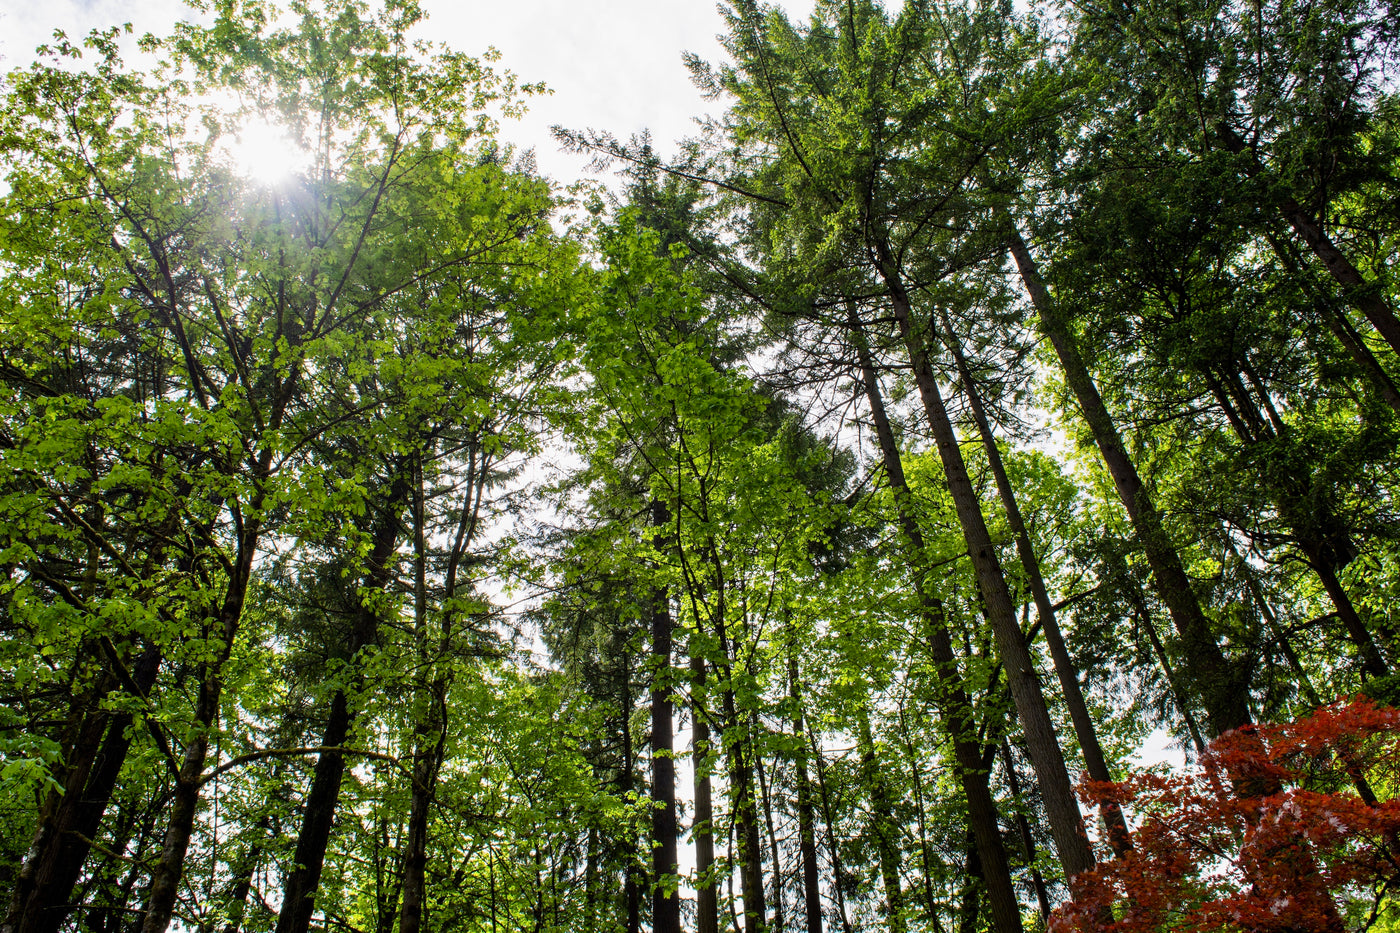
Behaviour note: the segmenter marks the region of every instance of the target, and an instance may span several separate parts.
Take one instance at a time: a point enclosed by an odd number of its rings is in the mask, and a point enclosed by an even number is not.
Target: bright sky
[[[680,57],[691,50],[709,61],[721,61],[724,52],[715,37],[724,25],[711,0],[607,0],[603,3],[582,3],[575,0],[466,0],[423,0],[429,14],[426,36],[472,55],[494,45],[502,54],[500,65],[528,82],[543,81],[555,91],[551,97],[535,99],[525,120],[502,129],[506,141],[536,148],[540,170],[564,183],[582,175],[586,160],[559,152],[548,131],[551,124],[609,130],[622,139],[649,127],[659,148],[666,151],[674,140],[692,134],[694,117],[721,110],[723,103],[704,100],[692,85]],[[136,33],[166,33],[170,24],[187,14],[183,3],[171,0],[0,0],[0,71],[30,62],[33,48],[61,27],[75,40],[94,27],[132,22]],[[807,17],[813,0],[784,0],[780,4],[795,20]]]

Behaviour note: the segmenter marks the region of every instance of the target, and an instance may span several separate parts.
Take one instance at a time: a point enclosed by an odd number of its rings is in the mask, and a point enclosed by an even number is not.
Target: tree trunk
[[[1306,479],[1285,468],[1277,474],[1282,488],[1275,487],[1273,498],[1279,515],[1324,587],[1348,636],[1359,652],[1362,674],[1371,677],[1387,676],[1389,669],[1367,627],[1360,617],[1335,571],[1350,547],[1350,532],[1333,519],[1329,509],[1314,507]],[[1248,371],[1256,390],[1267,403],[1266,390],[1247,365],[1232,361],[1224,385],[1214,372],[1203,370],[1203,374],[1245,448],[1285,435],[1286,428],[1270,403],[1271,421],[1266,421],[1234,369],[1243,368]]]
[[[286,875],[283,898],[275,933],[308,933],[315,907],[315,900],[338,803],[345,766],[344,746],[356,718],[345,689],[335,691],[321,746],[334,751],[324,751],[319,754],[304,806],[303,820],[298,836],[293,863]],[[401,525],[400,512],[411,489],[407,478],[400,475],[389,489],[383,509],[376,517],[363,585],[370,591],[380,590],[387,584]],[[355,665],[360,651],[374,643],[378,636],[379,613],[363,600],[356,610],[348,647],[351,666]]]
[[[1198,756],[1206,754],[1207,743],[1191,708],[1189,694],[1181,688],[1179,680],[1156,630],[1155,625],[1140,596],[1135,595],[1135,604],[1142,626],[1146,629],[1150,644],[1161,668],[1176,705],[1181,713]]]
[[[969,832],[966,850],[965,867],[958,917],[957,933],[976,933],[984,875],[979,855],[980,849]]]
[[[924,781],[919,764],[919,757],[905,715],[905,709],[900,709],[900,732],[907,764],[911,770],[911,780],[918,825],[924,908],[928,917],[935,917],[939,909],[932,885],[933,872],[928,833],[928,815],[924,792]]]
[[[419,933],[425,923],[426,897],[427,842],[431,809],[436,797],[436,784],[444,757],[448,730],[448,675],[438,668],[426,688],[420,690],[423,707],[416,712],[412,794],[403,873],[403,897],[400,912],[400,933]],[[467,445],[466,487],[460,501],[455,532],[448,555],[441,593],[444,608],[437,641],[437,658],[428,657],[427,540],[428,521],[421,453],[414,457],[414,550],[416,647],[424,670],[428,670],[451,652],[454,628],[454,611],[449,608],[457,596],[459,572],[479,530],[479,518],[492,462],[475,437]]]
[[[805,730],[796,654],[790,654],[788,661],[789,694],[793,702],[793,734],[797,740],[793,758],[797,796],[798,825],[806,926],[807,933],[822,933],[821,900],[815,830],[814,812],[807,759]],[[714,933],[714,931],[700,931],[700,933]]]
[[[957,440],[925,350],[923,335],[916,329],[911,304],[887,244],[877,243],[881,273],[909,359],[918,391],[931,427],[948,486],[978,582],[984,612],[1006,672],[1061,863],[1072,889],[1076,889],[1075,877],[1095,866],[1074,792],[1027,643],[1016,618],[1015,609]]]
[[[401,905],[399,911],[399,933],[418,933],[423,924],[426,901],[426,866],[430,808],[435,796],[434,789],[446,742],[446,680],[439,674],[433,674],[429,683],[415,688],[414,738],[409,820],[404,843]],[[428,633],[426,499],[421,453],[414,456],[413,497],[413,537],[415,649],[421,671],[433,671],[435,659],[428,655]],[[448,648],[449,626],[444,619],[443,633],[439,646],[441,654]]]
[[[764,764],[764,757],[760,754],[754,754],[756,772],[769,848],[769,856],[771,867],[772,883],[773,927],[775,933],[782,933],[786,929],[784,905],[782,867],[772,809],[771,789]]]
[[[904,903],[900,870],[901,859],[897,843],[889,792],[880,770],[867,707],[863,704],[858,710],[858,732],[857,739],[860,758],[862,782],[870,800],[872,833],[875,837],[877,853],[886,902],[886,926],[890,933],[903,933],[907,928],[904,915]]]
[[[225,900],[226,906],[226,920],[222,928],[222,933],[238,933],[244,921],[247,909],[247,900],[252,889],[253,879],[264,853],[261,841],[251,846],[242,857],[237,871],[229,887],[229,892]],[[263,828],[271,826],[266,823]]]
[[[292,864],[288,870],[276,933],[307,933],[314,910],[314,902],[332,826],[345,764],[345,755],[339,750],[320,753],[303,806],[303,817]],[[321,741],[323,747],[339,749],[345,745],[353,719],[345,692],[337,691],[333,698],[329,717]]]
[[[1360,657],[1362,674],[1371,677],[1382,677],[1389,674],[1389,669],[1372,637],[1368,628],[1360,617],[1336,573],[1335,564],[1327,552],[1309,541],[1301,541],[1305,554],[1333,604],[1349,638],[1356,647]]]
[[[1400,353],[1400,321],[1382,297],[1376,284],[1367,282],[1359,271],[1329,237],[1317,219],[1290,195],[1281,194],[1277,203],[1281,214],[1322,264],[1332,278],[1339,283],[1350,300],[1363,314],[1395,352]],[[1216,129],[1227,150],[1237,155],[1249,152],[1251,161],[1244,167],[1246,175],[1255,176],[1265,169],[1244,139],[1226,121],[1219,121]]]
[[[1027,245],[1013,226],[1009,235],[1010,249],[1045,335],[1049,338],[1061,363],[1066,382],[1076,398],[1149,563],[1154,584],[1167,609],[1182,640],[1192,691],[1202,698],[1212,737],[1251,721],[1246,701],[1247,691],[1238,671],[1227,659],[1217,643],[1175,549],[1167,535],[1153,503],[1126,451],[1116,428],[1079,353],[1068,325],[1045,287]]]
[[[1335,306],[1330,297],[1319,292],[1304,272],[1304,263],[1295,246],[1272,232],[1265,234],[1274,252],[1286,270],[1297,276],[1305,294],[1311,299],[1321,320],[1364,374],[1371,388],[1393,409],[1400,413],[1400,390],[1352,323],[1344,310]]]
[[[833,870],[833,889],[835,896],[842,933],[853,933],[846,907],[843,886],[844,871],[840,854],[839,840],[835,830],[830,795],[825,777],[825,761],[823,751],[809,727],[808,734],[814,756],[827,842]]]
[[[222,687],[222,669],[231,654],[239,629],[261,531],[260,517],[245,519],[236,556],[217,619],[217,652],[214,658],[198,666],[198,692],[193,733],[186,744],[177,774],[172,804],[161,852],[152,875],[141,933],[165,933],[172,919],[186,856],[194,828],[211,731],[217,726]],[[264,452],[259,458],[257,489],[264,489],[270,472],[271,452]],[[249,514],[259,516],[264,504],[262,491],[255,494]]]
[[[651,620],[653,683],[651,694],[652,805],[652,933],[680,933],[680,902],[677,888],[678,862],[671,685],[673,627],[668,591],[663,587],[652,593]],[[651,505],[652,527],[657,530],[657,551],[666,550],[663,531],[670,520],[665,502],[656,499]]]
[[[100,827],[130,748],[133,715],[97,709],[87,713],[69,754],[64,793],[56,799],[50,816],[41,822],[17,880],[8,916],[0,929],[4,933],[58,933],[73,906],[73,893]],[[144,699],[153,687],[162,661],[161,651],[154,645],[145,647],[131,672],[133,684]]]
[[[711,554],[715,575],[714,585],[715,603],[712,619],[723,659],[721,702],[723,717],[723,745],[727,755],[729,790],[732,799],[734,831],[738,838],[745,933],[758,933],[767,927],[767,909],[763,882],[761,844],[753,787],[754,780],[753,767],[748,757],[750,745],[746,719],[739,714],[733,689],[733,666],[736,656],[726,630],[725,582],[718,559]]]
[[[1044,880],[1036,867],[1036,849],[1029,823],[1024,812],[1019,778],[1009,742],[1004,736],[1000,748],[1007,775],[1009,787],[1016,806],[1016,821],[1025,855],[1026,863],[1029,867],[1042,919],[1042,926],[1048,927],[1051,910],[1048,892]]]
[[[759,933],[767,927],[767,909],[763,881],[761,843],[753,789],[754,777],[753,768],[748,759],[748,742],[738,718],[733,691],[727,687],[723,690],[723,699],[726,729],[734,738],[726,737],[724,744],[728,753],[730,791],[733,798],[733,816],[739,847],[741,889],[744,902],[744,925],[746,933]]]
[[[953,741],[958,774],[967,802],[969,828],[988,868],[985,874],[994,927],[997,933],[1018,933],[1021,929],[1020,908],[1002,841],[996,810],[975,738],[975,720],[969,699],[959,679],[956,657],[943,615],[942,604],[929,594],[921,557],[926,552],[924,537],[911,508],[911,497],[900,455],[889,420],[863,325],[852,307],[849,322],[887,478],[895,500],[897,513],[914,570],[938,679],[938,706],[943,728]]]
[[[707,711],[699,701],[705,694],[706,664],[692,633],[690,651],[693,726],[692,741],[694,816],[692,833],[696,852],[697,933],[719,933],[718,898],[713,874],[715,862],[713,828],[712,783],[708,758],[711,748],[711,733]]]
[[[641,933],[641,916],[642,912],[641,883],[636,850],[629,846],[624,872],[623,885],[623,898],[626,923],[626,933]],[[624,794],[632,789],[631,771],[633,767],[630,729],[624,727],[624,765],[627,776],[624,782]],[[629,843],[636,843],[635,839],[629,839]]]
[[[1037,557],[977,388],[958,339],[946,315],[941,314],[946,344],[955,361],[963,388],[976,424],[1030,587],[1052,661],[1089,776],[1095,781],[1108,782],[1112,780],[1093,720],[1088,710],[1078,678],[1078,671],[1067,649],[1041,571]],[[1132,848],[1131,836],[1120,806],[1112,800],[1102,799],[1098,805],[1112,850],[1120,857]]]

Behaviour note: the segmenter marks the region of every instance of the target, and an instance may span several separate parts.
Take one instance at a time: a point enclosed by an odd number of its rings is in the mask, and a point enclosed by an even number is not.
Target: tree
[[[396,347],[383,338],[410,292],[432,310],[462,311],[461,294],[480,291],[515,311],[502,317],[502,335],[541,326],[562,282],[507,291],[499,270],[517,265],[543,270],[571,254],[553,250],[540,221],[551,205],[538,183],[519,183],[500,166],[483,109],[494,99],[514,107],[514,85],[467,56],[439,51],[430,61],[412,58],[405,34],[418,11],[392,6],[373,17],[354,7],[325,16],[310,9],[289,29],[269,29],[248,10],[229,8],[212,29],[186,27],[163,46],[171,62],[166,75],[151,79],[123,69],[111,32],[88,40],[100,61],[91,73],[42,64],[15,78],[8,97],[7,287],[35,326],[10,330],[10,436],[42,457],[7,456],[7,496],[32,521],[80,517],[36,538],[58,546],[12,553],[10,587],[46,606],[67,605],[61,633],[71,671],[84,672],[72,691],[76,733],[60,754],[78,769],[60,772],[81,794],[50,794],[6,924],[16,929],[59,923],[130,746],[130,718],[103,710],[106,694],[144,717],[175,782],[144,911],[146,930],[163,930],[175,908],[224,705],[230,659],[241,649],[248,595],[269,551],[330,526],[349,529],[374,488],[361,471],[317,454],[369,438],[372,415],[408,434],[382,444],[418,445],[446,383],[441,352],[406,356],[412,367],[389,388],[369,376]],[[252,100],[316,115],[317,166],[286,189],[258,189],[220,165],[216,135],[255,114],[202,112],[184,95],[234,85]],[[402,457],[387,482],[400,506],[380,516],[374,545],[344,565],[369,564],[369,589],[385,587],[411,482]],[[123,332],[140,346],[131,375],[81,382],[86,364],[50,364],[49,348],[64,340],[74,361],[107,352]],[[151,606],[149,621],[100,622],[154,579],[167,591],[136,596]],[[436,321],[414,316],[415,343],[442,346],[455,324],[448,314]],[[155,682],[163,659],[198,686],[192,704]],[[471,422],[483,400],[464,387],[449,396],[459,407],[436,418]],[[88,552],[86,591],[73,589],[72,544]],[[46,465],[66,460],[88,466],[51,486]],[[347,728],[336,726],[322,762],[339,758]],[[53,56],[73,59],[79,50],[63,41]],[[404,404],[392,415],[383,407],[397,391]],[[51,442],[36,447],[21,439],[38,431]],[[43,618],[23,612],[20,624],[31,631]],[[54,433],[51,417],[61,411],[67,426]],[[22,521],[6,531],[30,537]],[[133,547],[150,566],[130,563]]]
[[[1112,929],[1126,931],[1174,929],[1335,930],[1343,928],[1326,894],[1347,899],[1347,926],[1372,923],[1395,910],[1387,895],[1397,880],[1392,841],[1400,824],[1400,803],[1391,798],[1366,801],[1348,789],[1359,775],[1384,785],[1395,773],[1400,712],[1362,698],[1327,705],[1293,722],[1236,731],[1216,739],[1194,773],[1177,777],[1141,772],[1118,784],[1084,784],[1085,798],[1111,795],[1141,816],[1134,850],[1095,869],[1081,896],[1057,910],[1052,929],[1098,929],[1103,908],[1114,908]],[[1264,778],[1279,790],[1263,795],[1240,795],[1232,783],[1240,773]],[[1300,884],[1300,872],[1321,872],[1323,888]]]
[[[732,30],[727,45],[737,64],[712,81],[738,98],[739,136],[775,158],[755,172],[759,187],[769,190],[763,209],[771,262],[815,296],[835,284],[880,295],[893,319],[941,459],[983,599],[983,609],[1003,661],[1042,790],[1059,854],[1070,878],[1093,865],[1061,751],[985,520],[933,369],[931,330],[916,303],[918,289],[955,269],[987,247],[975,239],[940,241],[941,217],[980,209],[963,195],[983,156],[975,130],[955,125],[968,110],[965,89],[938,77],[939,57],[954,59],[970,49],[973,36],[995,35],[1005,11],[980,6],[958,21],[934,20],[932,7],[911,3],[892,21],[875,5],[821,6],[806,32],[796,30],[777,12],[765,17],[754,4],[737,3],[727,15]],[[1011,44],[988,43],[995,67],[1005,66]],[[930,119],[948,120],[944,133],[931,133]]]

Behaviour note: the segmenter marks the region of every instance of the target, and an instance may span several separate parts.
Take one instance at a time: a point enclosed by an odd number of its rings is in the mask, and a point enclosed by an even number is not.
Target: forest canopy
[[[1390,930],[1400,922],[1400,282],[1400,10],[1372,0],[819,1],[806,21],[749,0],[721,2],[722,61],[684,60],[719,112],[668,152],[649,139],[560,126],[557,142],[614,171],[611,181],[543,178],[510,127],[536,92],[497,62],[424,41],[423,12],[410,0],[226,1],[124,56],[121,28],[54,40],[0,89],[0,933],[219,931],[702,933]],[[239,154],[260,139],[288,148],[263,172]],[[1175,764],[1142,767],[1143,747],[1170,747]]]

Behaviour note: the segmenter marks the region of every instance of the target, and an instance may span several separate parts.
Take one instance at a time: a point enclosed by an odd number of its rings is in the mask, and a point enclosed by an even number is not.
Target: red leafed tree
[[[1142,772],[1121,783],[1081,782],[1081,794],[1088,803],[1112,797],[1138,818],[1133,847],[1125,856],[1101,863],[1084,882],[1079,897],[1058,908],[1051,922],[1052,933],[1103,931],[1118,933],[1237,931],[1244,933],[1334,933],[1365,928],[1377,918],[1400,878],[1400,711],[1361,698],[1324,707],[1295,722],[1235,730],[1214,741],[1194,773],[1175,777]]]

